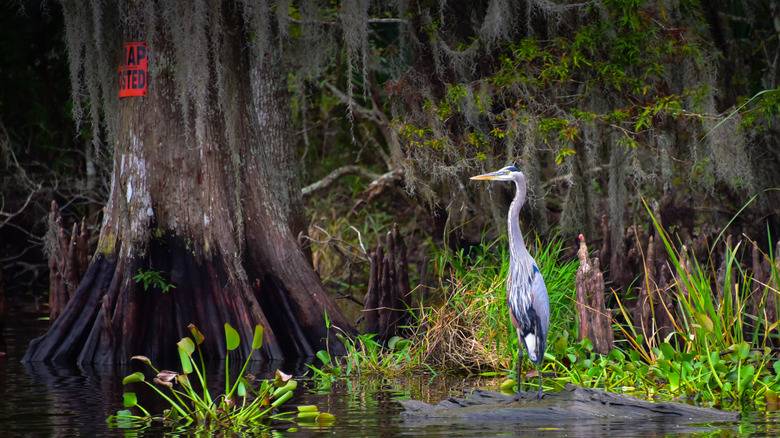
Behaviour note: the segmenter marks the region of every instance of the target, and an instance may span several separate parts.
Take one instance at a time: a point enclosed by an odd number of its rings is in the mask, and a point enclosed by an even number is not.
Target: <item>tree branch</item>
[[[301,191],[302,196],[307,197],[318,191],[326,189],[343,176],[351,174],[355,174],[373,181],[379,179],[380,175],[371,172],[361,166],[353,165],[348,165],[337,168],[322,179],[303,188]]]
[[[372,80],[371,95],[371,101],[374,106],[370,109],[361,105],[347,95],[332,84],[325,82],[325,86],[331,91],[336,99],[350,108],[350,111],[359,118],[375,124],[384,138],[390,151],[390,157],[383,153],[381,154],[385,160],[389,171],[393,171],[395,168],[399,167],[398,162],[403,158],[403,153],[397,139],[392,131],[390,127],[390,121],[382,109],[377,99],[375,90],[377,85]]]
[[[378,114],[376,108],[372,109],[367,108],[359,104],[353,99],[333,85],[325,81],[325,87],[342,103],[348,106],[353,112],[356,115],[360,118],[377,124],[381,124],[386,121]]]
[[[330,26],[337,26],[340,24],[338,20],[302,20],[291,17],[286,17],[288,22],[294,23],[299,25],[312,24],[318,24]],[[408,20],[400,18],[369,18],[368,21],[369,24],[402,24],[404,25],[408,24]]]

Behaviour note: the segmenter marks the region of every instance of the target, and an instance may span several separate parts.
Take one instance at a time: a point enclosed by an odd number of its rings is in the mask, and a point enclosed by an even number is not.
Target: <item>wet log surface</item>
[[[434,406],[417,400],[400,401],[404,410],[402,417],[408,426],[442,425],[446,424],[483,425],[487,428],[500,428],[515,424],[524,424],[530,427],[556,429],[559,434],[562,429],[574,429],[595,427],[603,431],[606,424],[615,425],[607,428],[615,432],[624,428],[673,428],[677,433],[681,424],[724,422],[737,422],[741,415],[737,412],[697,407],[675,402],[649,402],[628,395],[611,393],[596,389],[567,385],[560,393],[548,393],[539,401],[533,400],[534,392],[523,393],[520,401],[514,402],[511,396],[496,392],[476,389],[465,398],[451,397]]]

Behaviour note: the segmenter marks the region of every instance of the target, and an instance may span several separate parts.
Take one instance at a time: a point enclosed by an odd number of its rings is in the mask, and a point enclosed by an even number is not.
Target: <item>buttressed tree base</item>
[[[229,322],[243,338],[250,338],[257,323],[265,327],[265,342],[256,357],[277,359],[313,355],[328,344],[333,352],[341,346],[326,321],[350,334],[354,330],[326,292],[295,238],[306,227],[291,144],[289,98],[279,52],[270,49],[279,26],[269,10],[240,2],[224,1],[193,4],[168,0],[138,5],[108,5],[97,2],[63,2],[77,120],[89,113],[96,139],[104,133],[113,149],[114,162],[110,194],[94,259],[71,299],[48,333],[32,342],[24,361],[74,361],[89,363],[123,363],[139,353],[162,361],[177,354],[171,347],[184,335],[187,325],[194,322],[206,337],[205,354],[218,358],[226,353],[221,327]],[[144,41],[147,45],[148,77],[146,97],[117,98],[117,74],[123,42]],[[133,277],[151,271],[160,272],[167,289],[154,284],[147,288]],[[246,346],[240,355],[252,354]]]

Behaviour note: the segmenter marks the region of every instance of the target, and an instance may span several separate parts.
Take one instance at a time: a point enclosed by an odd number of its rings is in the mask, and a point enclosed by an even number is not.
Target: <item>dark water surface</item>
[[[523,435],[527,436],[636,437],[682,436],[687,437],[780,436],[780,416],[776,413],[746,413],[739,423],[680,425],[663,423],[607,421],[551,424],[541,427],[537,424],[526,424],[520,419],[511,423],[492,424],[485,422],[441,420],[404,420],[398,401],[413,398],[434,404],[450,396],[462,396],[471,388],[497,389],[498,381],[494,379],[463,379],[441,376],[416,376],[412,378],[384,378],[366,377],[349,381],[340,380],[327,385],[302,378],[290,405],[313,404],[337,417],[332,427],[316,429],[283,424],[266,431],[252,431],[224,436],[288,436],[385,437],[408,436],[478,437]],[[105,420],[109,416],[122,408],[122,377],[144,367],[76,367],[66,368],[43,364],[22,364],[20,360],[30,339],[43,333],[48,327],[48,322],[17,315],[9,315],[0,350],[8,354],[0,357],[0,437],[135,436],[178,436],[177,432],[157,426],[139,430],[110,429]],[[259,377],[269,377],[277,367],[297,375],[308,369],[303,364],[274,364],[270,367],[254,364],[253,374]],[[144,406],[158,412],[153,399],[135,388]],[[210,382],[218,386],[220,377],[214,375]],[[211,432],[205,431],[197,435],[212,436]]]

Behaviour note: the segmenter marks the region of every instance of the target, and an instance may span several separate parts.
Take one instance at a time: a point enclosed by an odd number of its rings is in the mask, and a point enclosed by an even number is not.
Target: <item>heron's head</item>
[[[486,180],[509,181],[517,181],[520,179],[524,179],[524,175],[520,170],[513,166],[507,166],[497,171],[475,176],[474,176],[469,179],[474,180]]]

